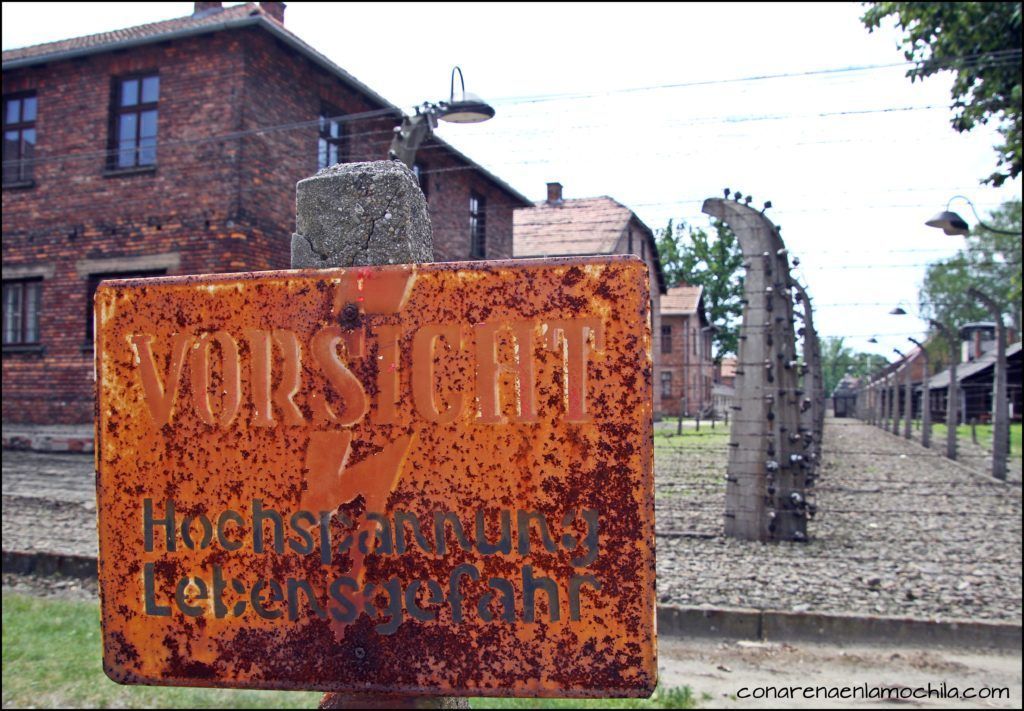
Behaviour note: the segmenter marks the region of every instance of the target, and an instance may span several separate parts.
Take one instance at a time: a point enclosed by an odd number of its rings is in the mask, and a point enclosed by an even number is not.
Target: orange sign
[[[632,256],[271,272],[113,281],[101,283],[95,302],[99,399],[96,448],[104,666],[111,679],[129,683],[479,695],[648,696],[656,685],[651,363],[647,267]]]

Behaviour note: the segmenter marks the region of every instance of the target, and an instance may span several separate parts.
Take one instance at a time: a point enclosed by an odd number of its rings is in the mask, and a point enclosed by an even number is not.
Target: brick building
[[[83,423],[93,415],[93,372],[91,296],[101,278],[288,268],[296,182],[335,162],[385,159],[402,111],[313,49],[284,27],[285,4],[277,1],[221,8],[221,3],[197,2],[192,16],[3,52],[3,421],[13,423]],[[437,260],[512,257],[512,209],[533,203],[435,136],[420,146],[416,168],[430,207]]]
[[[661,331],[660,303],[666,288],[653,232],[628,208],[607,196],[565,200],[562,195],[563,186],[556,182],[547,184],[547,199],[527,208],[516,209],[514,215],[514,257],[549,257],[582,255],[635,254],[646,262],[650,271],[652,328],[652,351],[655,370],[654,413],[661,414],[661,397],[658,383],[660,360],[659,338]]]
[[[712,405],[712,387],[715,369],[711,354],[711,340],[710,328],[703,304],[703,287],[682,285],[668,289],[661,299],[660,344],[660,366],[657,385],[661,398],[663,414],[673,416],[707,415]]]

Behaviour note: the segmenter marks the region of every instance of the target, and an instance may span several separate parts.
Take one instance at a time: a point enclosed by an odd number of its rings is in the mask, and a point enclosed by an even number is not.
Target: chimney
[[[213,14],[213,13],[222,9],[222,2],[195,2],[193,16],[206,15]]]
[[[558,205],[563,202],[562,193],[562,184],[555,182],[549,182],[547,185],[547,204],[552,205]]]
[[[982,333],[981,329],[976,329],[973,334],[973,354],[970,360],[974,360],[982,355],[982,347],[981,343],[982,339]]]
[[[260,2],[259,4],[264,13],[283,25],[284,23],[284,16],[286,5],[284,2]]]

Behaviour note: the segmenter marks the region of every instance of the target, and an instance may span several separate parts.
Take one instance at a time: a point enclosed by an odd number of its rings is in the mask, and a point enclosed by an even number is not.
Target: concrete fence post
[[[905,419],[904,424],[904,438],[908,440],[912,438],[913,398],[912,371],[910,358],[908,359],[905,366],[904,381]]]
[[[413,173],[399,161],[379,161],[364,163],[337,164],[299,182],[296,187],[296,231],[291,240],[291,267],[296,268],[331,268],[375,265],[420,263],[433,261],[432,233],[426,201]],[[327,693],[322,698],[319,708],[332,709],[357,708],[469,708],[467,699],[446,697],[421,697],[398,694],[364,693]]]
[[[930,448],[931,432],[931,416],[929,383],[930,373],[929,355],[924,345],[920,342],[913,338],[908,339],[919,348],[923,362],[922,388],[921,401],[921,443],[923,447]]]
[[[736,415],[732,425],[726,488],[725,534],[731,537],[767,541],[806,541],[808,503],[805,496],[811,464],[799,439],[801,412],[811,406],[811,399],[799,391],[791,278],[787,253],[777,227],[760,212],[733,200],[707,199],[701,210],[727,223],[736,235],[744,256],[744,306],[738,353],[739,368],[736,379]]]
[[[797,282],[795,288],[802,309],[801,316],[803,320],[802,337],[804,363],[801,381],[802,395],[811,398],[811,406],[801,413],[801,434],[812,465],[809,470],[811,478],[816,478],[819,472],[822,451],[824,416],[826,407],[818,336],[814,327],[813,312],[810,298],[805,288]]]
[[[957,377],[957,366],[960,356],[959,347],[954,330],[935,320],[930,320],[930,324],[944,336],[948,343],[950,360],[946,412],[947,438],[946,456],[954,461],[957,457],[957,428],[959,420],[958,413],[959,397]]]
[[[898,404],[899,400],[899,382],[897,372],[895,369],[889,377],[889,395],[890,399],[889,406],[889,412],[888,429],[893,434],[899,434],[899,421],[900,417]]]
[[[982,302],[988,309],[995,323],[996,331],[996,361],[994,367],[994,374],[992,411],[993,428],[992,477],[1003,480],[1007,479],[1007,455],[1009,443],[1009,423],[1007,393],[1006,331],[1000,306],[991,296],[973,287],[968,290],[968,294]]]

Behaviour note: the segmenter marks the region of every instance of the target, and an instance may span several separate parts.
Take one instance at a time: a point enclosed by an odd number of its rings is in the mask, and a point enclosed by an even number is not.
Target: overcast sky
[[[497,117],[481,125],[442,125],[438,134],[531,199],[543,199],[547,181],[563,182],[566,199],[607,194],[633,209],[653,230],[663,227],[669,218],[707,226],[699,205],[728,187],[774,204],[767,214],[779,225],[817,307],[816,320],[821,335],[845,336],[850,347],[892,356],[892,347],[909,348],[905,337],[924,333],[924,323],[917,318],[917,293],[927,261],[952,254],[963,242],[922,224],[956,194],[967,195],[984,213],[1021,193],[1020,179],[997,190],[978,183],[995,169],[995,130],[987,127],[962,135],[950,128],[950,75],[912,83],[904,75],[903,59],[893,26],[869,34],[859,20],[859,3],[739,4],[490,4],[290,3],[286,9],[285,26],[387,99],[403,107],[448,97],[451,67],[461,65],[468,89],[495,104]],[[192,3],[89,3],[3,3],[2,44],[7,49],[192,14]],[[952,208],[974,225],[969,206],[958,200]],[[809,71],[877,67],[816,75]],[[887,315],[900,304],[911,316]],[[795,76],[731,81],[780,74]]]

